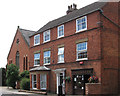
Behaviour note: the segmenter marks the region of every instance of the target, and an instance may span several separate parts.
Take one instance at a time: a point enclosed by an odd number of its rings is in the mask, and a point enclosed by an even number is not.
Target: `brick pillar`
[[[30,89],[32,89],[32,75],[30,73]]]
[[[40,74],[37,74],[37,89],[40,89]]]
[[[47,91],[49,91],[49,74],[47,74]]]

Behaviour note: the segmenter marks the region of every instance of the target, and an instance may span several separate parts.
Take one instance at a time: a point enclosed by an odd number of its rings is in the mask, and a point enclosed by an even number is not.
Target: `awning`
[[[38,66],[40,67],[36,67],[29,70],[30,72],[33,71],[50,71],[51,69],[44,66]]]

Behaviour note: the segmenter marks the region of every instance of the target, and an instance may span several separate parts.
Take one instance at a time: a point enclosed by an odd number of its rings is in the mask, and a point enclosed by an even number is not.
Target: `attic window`
[[[19,44],[19,39],[17,39],[16,43]]]

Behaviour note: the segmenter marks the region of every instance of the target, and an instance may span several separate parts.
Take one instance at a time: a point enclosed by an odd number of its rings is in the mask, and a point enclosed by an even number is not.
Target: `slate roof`
[[[36,35],[35,34],[43,32],[49,29],[62,24],[70,21],[80,17],[88,14],[96,11],[101,9],[107,2],[97,2],[93,3],[89,5],[74,11],[64,16],[49,22],[41,28],[34,34],[32,35]]]
[[[29,70],[30,72],[33,71],[50,71],[50,68],[48,68],[44,66],[38,66],[40,67],[36,67]]]
[[[29,36],[34,34],[35,32],[36,31],[32,31],[24,29],[19,28],[20,32],[21,32],[24,39],[28,46],[30,46],[30,40]]]

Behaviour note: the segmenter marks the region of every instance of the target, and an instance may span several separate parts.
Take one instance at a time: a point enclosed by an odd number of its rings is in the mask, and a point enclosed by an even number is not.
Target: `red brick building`
[[[31,90],[45,90],[59,94],[58,93],[58,86],[62,84],[63,94],[118,94],[120,89],[120,68],[119,59],[120,61],[119,52],[120,46],[118,46],[120,36],[119,31],[119,21],[118,23],[119,17],[119,3],[117,2],[105,3],[107,2],[97,2],[82,8],[78,10],[75,4],[72,6],[68,6],[68,10],[66,15],[55,20],[49,22],[45,25],[33,35],[30,36],[30,66],[30,73],[31,87],[30,85]],[[92,75],[98,76],[99,83],[88,83],[88,78]],[[70,78],[66,80],[72,80],[70,81],[66,81],[65,78]]]
[[[16,64],[17,66],[20,70],[20,72],[23,72],[25,70],[29,70],[29,57],[30,51],[29,53],[30,42],[29,35],[33,34],[34,32],[35,31],[31,31],[19,28],[19,25],[16,32],[16,33],[11,46],[7,59],[7,63],[8,65],[11,64]]]
[[[120,20],[119,21],[120,3],[118,2],[96,2],[80,9],[79,10],[75,4],[68,6],[67,14],[64,16],[49,22],[32,35],[30,35],[30,41],[29,52],[27,53],[29,57],[30,81],[30,89],[32,90],[45,91],[59,94],[58,86],[62,85],[62,90],[63,94],[120,94],[120,62],[119,64],[120,58],[120,48],[119,44],[120,38],[119,28],[120,28],[119,24]],[[95,76],[98,77],[98,83],[89,83],[87,79],[91,76]],[[14,41],[16,45],[15,50],[18,45],[16,43],[17,37]],[[23,68],[22,62],[19,68]],[[8,54],[8,58],[12,57]],[[16,50],[14,53],[18,52]],[[23,50],[27,48],[21,49]],[[23,57],[24,59],[24,54]]]

